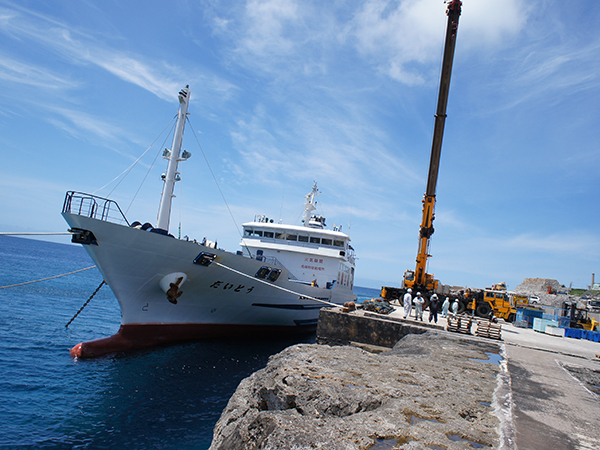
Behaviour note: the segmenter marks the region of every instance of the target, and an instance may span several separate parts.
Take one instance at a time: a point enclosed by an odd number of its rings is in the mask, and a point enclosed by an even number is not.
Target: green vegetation
[[[590,296],[596,296],[600,295],[600,291],[596,290],[591,290],[578,288],[574,288],[570,290],[570,295],[575,296],[580,296],[585,293],[586,294]]]

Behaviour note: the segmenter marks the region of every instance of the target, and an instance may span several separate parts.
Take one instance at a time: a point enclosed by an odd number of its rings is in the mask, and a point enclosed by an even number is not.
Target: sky
[[[227,250],[238,250],[241,225],[259,214],[300,225],[302,203],[316,181],[319,187],[318,212],[350,235],[357,257],[355,284],[363,287],[398,286],[405,270],[415,268],[422,201],[426,186],[447,16],[443,0],[353,0],[139,1],[0,1],[0,232],[64,232],[68,228],[61,215],[66,190],[91,193],[116,200],[130,221],[156,222],[166,161],[156,156],[171,145],[170,128],[178,107],[177,92],[189,84],[191,96],[184,146],[193,156],[179,166],[182,180],[176,187],[170,231],[201,240],[205,235]],[[552,278],[567,286],[586,287],[595,272],[600,279],[600,125],[600,2],[593,0],[464,0],[459,24],[437,188],[436,218],[428,270],[443,284],[483,288],[504,280],[512,290],[526,278]],[[68,235],[44,239],[68,243]]]

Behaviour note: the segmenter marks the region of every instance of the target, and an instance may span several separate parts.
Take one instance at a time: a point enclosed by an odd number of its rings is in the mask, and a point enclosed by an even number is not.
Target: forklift
[[[577,301],[571,302],[563,302],[563,317],[569,318],[569,328],[574,328],[583,329],[591,331],[598,331],[600,330],[598,321],[593,318],[589,317],[588,310],[586,309],[577,308]]]

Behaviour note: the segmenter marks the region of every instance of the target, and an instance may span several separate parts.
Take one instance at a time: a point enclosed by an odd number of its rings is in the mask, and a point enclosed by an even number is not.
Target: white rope
[[[71,232],[0,232],[0,235],[69,235],[74,234]]]
[[[10,288],[34,283],[44,281],[61,277],[68,275],[74,274],[80,272],[91,269],[96,267],[95,265],[86,268],[67,273],[50,277],[33,281],[26,282],[17,284],[4,286],[0,286],[0,289]]]
[[[340,305],[330,302],[309,296],[296,292],[281,287],[267,282],[257,278],[253,277],[229,267],[217,262],[213,262],[223,268],[245,277],[264,284],[277,289],[299,296],[303,299],[311,300],[335,307],[339,307]]]

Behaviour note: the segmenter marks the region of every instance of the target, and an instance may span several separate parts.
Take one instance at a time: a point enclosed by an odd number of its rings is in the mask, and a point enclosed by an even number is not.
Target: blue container
[[[526,308],[519,308],[517,311],[516,321],[526,320],[530,329],[533,325],[534,318],[543,318],[543,310],[532,309]]]
[[[569,328],[565,328],[565,337],[568,337],[577,339],[581,339],[582,335],[582,331],[581,329]]]

